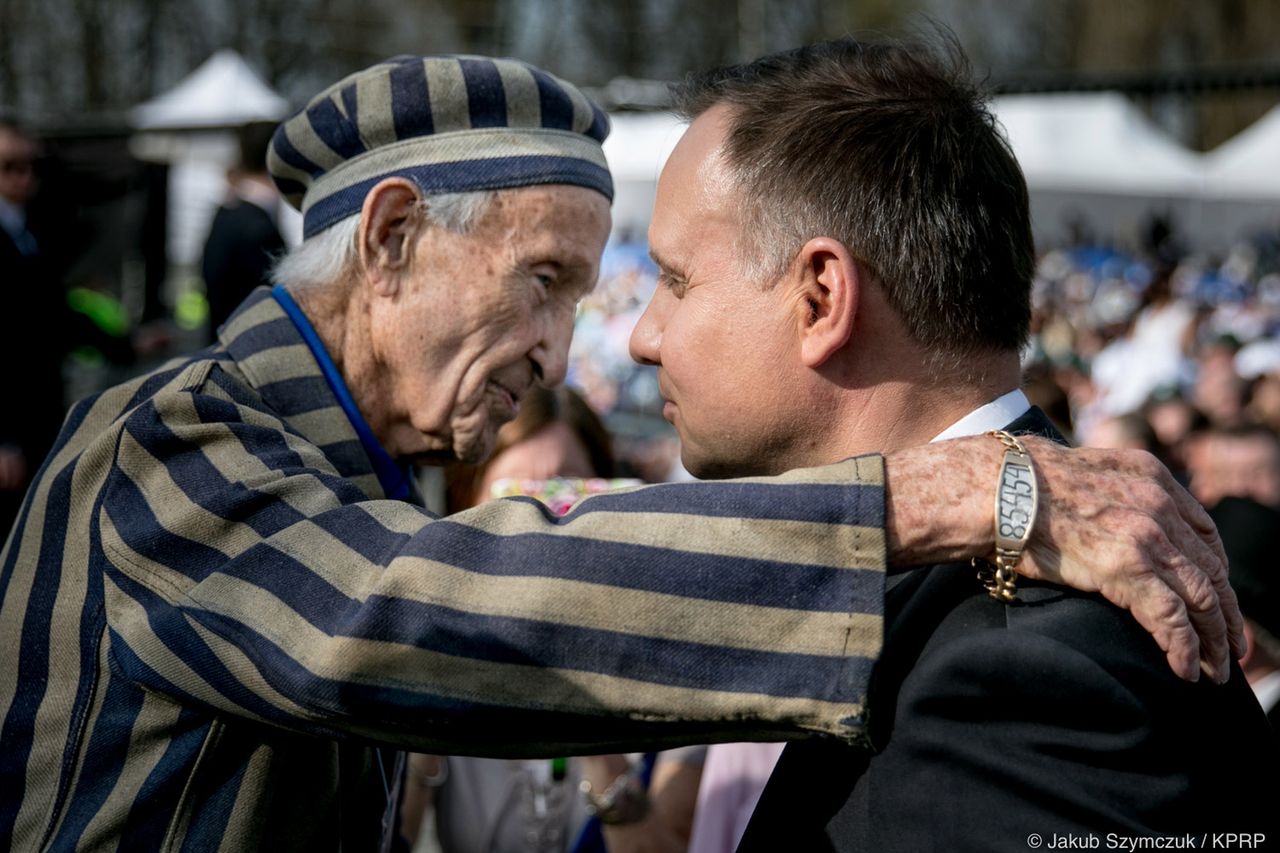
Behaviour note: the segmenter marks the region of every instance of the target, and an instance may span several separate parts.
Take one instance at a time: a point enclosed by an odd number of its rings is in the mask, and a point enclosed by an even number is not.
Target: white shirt
[[[1268,712],[1280,702],[1280,669],[1265,676],[1251,685],[1259,703],[1265,712]]]
[[[1002,429],[1028,411],[1032,406],[1021,389],[1015,389],[974,410],[937,435],[930,443],[980,434],[990,430]]]

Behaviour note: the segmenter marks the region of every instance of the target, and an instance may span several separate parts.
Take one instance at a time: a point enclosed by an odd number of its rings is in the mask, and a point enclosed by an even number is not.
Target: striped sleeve
[[[113,661],[131,680],[176,699],[295,730],[326,735],[352,734],[415,749],[472,755],[594,751],[615,746],[797,736],[806,730],[857,739],[862,732],[869,672],[881,643],[884,570],[882,467],[875,456],[773,478],[649,487],[591,498],[560,519],[531,499],[505,499],[441,520],[403,502],[371,501],[337,473],[321,451],[245,398],[218,366],[205,362],[131,413],[122,431],[96,523],[107,562],[104,590]]]

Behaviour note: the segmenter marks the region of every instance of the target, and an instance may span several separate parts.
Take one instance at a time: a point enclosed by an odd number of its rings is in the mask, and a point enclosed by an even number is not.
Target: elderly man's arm
[[[307,732],[355,734],[426,750],[499,754],[590,751],[641,744],[788,737],[816,731],[855,739],[862,730],[867,677],[880,647],[884,557],[882,465],[877,456],[766,479],[655,487],[590,499],[562,520],[531,500],[497,501],[442,521],[401,502],[371,501],[335,472],[321,451],[260,410],[237,402],[236,381],[206,362],[133,411],[119,438],[94,536],[105,554],[104,591],[115,662],[138,683],[181,700]],[[921,521],[943,532],[967,511],[957,505]],[[979,455],[961,463],[994,471],[995,462]],[[929,551],[913,553],[891,536],[904,557],[929,558]],[[990,506],[986,483],[979,502]]]
[[[186,703],[318,734],[346,733],[436,752],[500,754],[597,751],[626,746],[828,733],[855,738],[861,730],[868,673],[879,651],[884,572],[882,468],[877,456],[769,480],[654,487],[593,498],[560,520],[532,499],[497,501],[445,520],[396,501],[372,501],[335,471],[321,450],[257,407],[233,376],[207,362],[182,375],[130,414],[117,443],[94,533],[102,548],[105,604],[115,664],[137,683]]]

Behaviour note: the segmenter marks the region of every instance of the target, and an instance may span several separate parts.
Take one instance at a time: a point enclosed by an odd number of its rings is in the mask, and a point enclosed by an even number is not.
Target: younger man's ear
[[[808,367],[817,369],[845,346],[852,336],[857,312],[862,270],[843,244],[831,238],[820,237],[809,240],[801,250],[792,269],[796,277],[796,309],[799,328],[801,360]]]
[[[416,185],[404,178],[389,178],[376,185],[366,196],[362,210],[360,226],[357,233],[359,259],[368,281],[379,296],[394,295],[399,285],[399,276],[409,265],[421,220],[420,212],[421,194]]]

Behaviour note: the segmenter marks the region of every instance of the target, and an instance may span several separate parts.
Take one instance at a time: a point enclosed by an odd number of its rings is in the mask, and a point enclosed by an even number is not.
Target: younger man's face
[[[795,364],[794,307],[786,304],[785,289],[743,279],[742,236],[741,194],[720,156],[727,132],[727,108],[716,106],[696,119],[675,149],[661,174],[649,236],[651,252],[660,269],[659,287],[633,333],[630,352],[637,361],[657,365],[665,418],[675,426],[682,443],[682,462],[692,474],[705,478],[771,473],[805,463],[796,454],[803,449],[800,425],[805,419],[788,393],[788,374]]]

